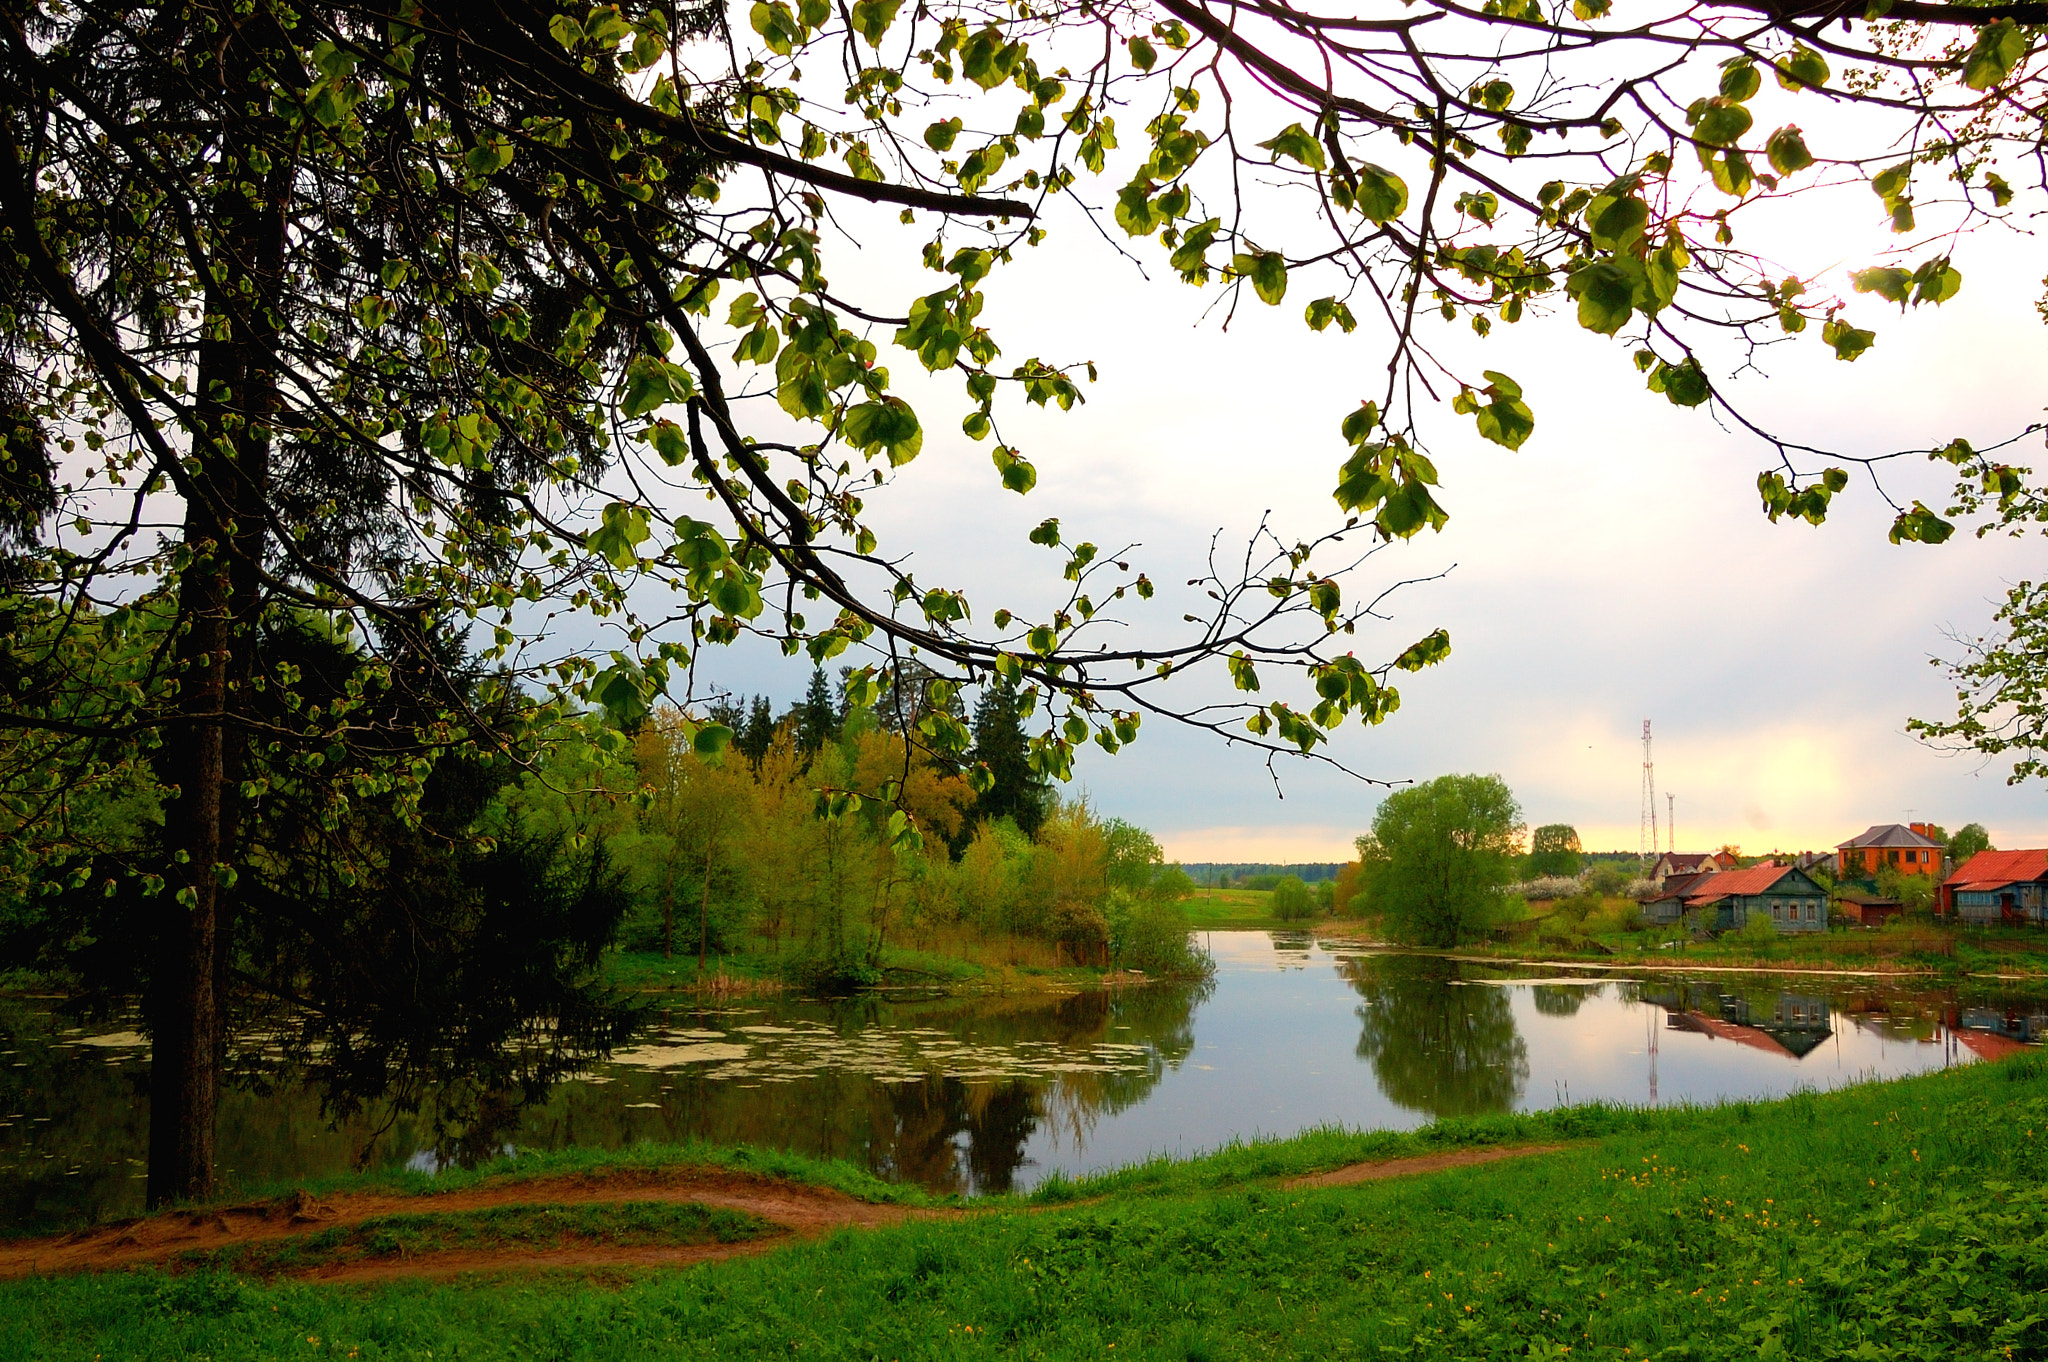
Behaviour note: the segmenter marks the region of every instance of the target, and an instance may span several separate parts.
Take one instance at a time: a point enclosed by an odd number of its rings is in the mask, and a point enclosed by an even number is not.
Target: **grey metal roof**
[[[1894,824],[1874,825],[1858,836],[1836,846],[1838,850],[1869,847],[1886,848],[1940,848],[1942,844],[1914,831],[1906,825]]]

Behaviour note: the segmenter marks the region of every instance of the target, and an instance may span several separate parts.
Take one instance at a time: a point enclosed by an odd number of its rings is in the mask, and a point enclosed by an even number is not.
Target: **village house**
[[[1969,924],[2026,923],[2038,926],[2048,919],[2048,849],[1988,850],[1979,853],[1957,869],[1937,888],[1937,911]]]
[[[1904,910],[1900,900],[1854,890],[1845,890],[1837,892],[1835,910],[1839,917],[1865,927],[1875,927],[1899,915]]]
[[[1661,890],[1673,876],[1693,876],[1732,870],[1737,867],[1736,856],[1724,850],[1707,853],[1664,853],[1652,865],[1647,877]]]
[[[1923,875],[1938,879],[1942,875],[1944,854],[1942,843],[1933,838],[1931,824],[1914,823],[1909,826],[1896,824],[1874,825],[1861,834],[1837,846],[1838,878],[1868,879],[1882,867],[1889,866],[1902,873]]]
[[[1716,932],[1739,930],[1755,915],[1766,915],[1779,933],[1825,932],[1828,924],[1828,893],[1816,881],[1793,867],[1773,862],[1747,869],[1709,874],[1673,884],[1671,891],[1644,904],[1644,916],[1653,923],[1672,923],[1687,917],[1706,930]]]

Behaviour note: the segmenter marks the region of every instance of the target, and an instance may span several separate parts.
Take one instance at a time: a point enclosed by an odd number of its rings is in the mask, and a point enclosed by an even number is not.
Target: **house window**
[[[1772,907],[1772,916],[1774,921],[1781,920],[1782,913],[1780,904],[1773,902]]]
[[[1816,921],[1816,905],[1809,901],[1806,906],[1805,915],[1806,921],[1811,922]]]

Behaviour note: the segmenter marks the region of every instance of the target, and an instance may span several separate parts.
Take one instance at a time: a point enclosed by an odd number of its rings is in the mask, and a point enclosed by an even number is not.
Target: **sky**
[[[1957,638],[1982,635],[2008,583],[2038,573],[2040,541],[1957,537],[1941,547],[1887,543],[1891,512],[1860,476],[1822,528],[1765,519],[1754,478],[1772,459],[1754,439],[1646,391],[1625,347],[1553,313],[1478,339],[1446,327],[1433,337],[1461,370],[1502,369],[1522,383],[1536,412],[1537,432],[1515,453],[1484,443],[1446,406],[1423,417],[1450,523],[1372,558],[1356,587],[1426,577],[1393,597],[1386,626],[1360,634],[1360,656],[1387,657],[1436,626],[1449,629],[1454,651],[1441,666],[1399,679],[1402,707],[1380,727],[1340,729],[1331,752],[1357,773],[1394,783],[1458,772],[1498,773],[1517,795],[1529,824],[1572,823],[1589,850],[1639,848],[1644,720],[1653,722],[1659,844],[1695,851],[1732,843],[1749,852],[1829,848],[1879,822],[1984,823],[1998,846],[2048,845],[2048,811],[2038,787],[2008,787],[2003,767],[1929,747],[1906,733],[1907,719],[1951,717],[1953,690],[1932,660],[1958,656]],[[925,414],[926,450],[872,506],[886,546],[913,547],[919,578],[966,584],[984,621],[998,604],[1029,604],[1058,563],[1024,536],[1043,516],[1058,515],[1070,540],[1139,544],[1132,561],[1164,584],[1192,576],[1213,536],[1240,544],[1266,513],[1290,539],[1335,527],[1340,418],[1381,385],[1385,336],[1305,330],[1306,283],[1280,307],[1240,306],[1227,331],[1208,310],[1215,297],[1119,257],[1072,219],[988,280],[985,314],[1009,357],[1093,358],[1101,374],[1074,412],[1025,413],[1006,428],[1040,471],[1027,499],[999,491],[985,444],[970,443],[900,351],[888,362]],[[1850,315],[1881,338],[1856,364],[1839,363],[1814,337],[1766,352],[1738,376],[1725,355],[1715,377],[1753,415],[1809,442],[1863,455],[1966,437],[1986,445],[2037,420],[2042,404],[2039,246],[2030,236],[1998,232],[1957,250],[1965,287],[1945,307],[1907,313],[1861,298]],[[1112,758],[1088,748],[1074,782],[1103,811],[1151,828],[1171,858],[1187,861],[1345,860],[1386,789],[1322,766],[1281,761],[1152,720],[1138,743]],[[1803,201],[1765,228],[1772,249],[1810,271],[1868,263],[1888,244],[1874,197],[1848,191]],[[738,653],[717,662],[719,684],[793,700],[805,681],[797,662]],[[855,293],[928,292],[936,276],[898,273],[881,253],[842,256],[836,283]],[[1950,481],[1918,459],[1883,473],[1893,496],[1943,506]],[[1149,642],[1171,637],[1180,608],[1167,592],[1132,625]],[[1180,694],[1191,704],[1225,695],[1198,676]],[[2016,460],[2040,462],[2033,438]]]

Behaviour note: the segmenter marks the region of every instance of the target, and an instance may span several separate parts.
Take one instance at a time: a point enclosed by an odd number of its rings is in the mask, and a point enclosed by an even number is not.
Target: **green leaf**
[[[1035,486],[1036,477],[1035,466],[1005,446],[997,446],[992,456],[1004,488],[1022,495],[1029,493]]]
[[[1325,297],[1312,301],[1306,310],[1305,319],[1312,330],[1319,332],[1324,330],[1334,321],[1341,331],[1348,334],[1356,328],[1356,319],[1346,303],[1334,298]]]
[[[962,120],[958,116],[929,125],[924,134],[924,141],[934,150],[943,153],[951,149],[963,126]]]
[[[733,731],[727,726],[716,723],[706,723],[698,727],[692,741],[692,749],[699,758],[714,759],[721,757],[734,738]]]
[[[1273,153],[1275,160],[1284,155],[1311,169],[1321,171],[1327,167],[1322,145],[1298,122],[1290,125],[1272,138],[1256,145]]]
[[[1788,176],[1813,165],[1813,158],[1805,144],[1801,130],[1797,126],[1789,125],[1775,131],[1766,143],[1766,156],[1773,169],[1782,176]]]
[[[900,6],[900,0],[856,0],[851,9],[852,27],[874,47],[879,46]]]
[[[1631,194],[1616,196],[1601,195],[1588,204],[1585,216],[1586,225],[1597,248],[1612,250],[1624,250],[1642,236],[1650,217],[1648,204]]]
[[[1262,252],[1255,254],[1239,254],[1233,257],[1233,267],[1237,273],[1251,281],[1258,297],[1269,305],[1276,305],[1283,300],[1287,286],[1287,270],[1284,257],[1279,252]]]
[[[647,438],[663,461],[671,467],[679,466],[690,461],[692,455],[684,430],[674,422],[664,420],[654,424],[647,432]]]
[[[885,451],[891,466],[900,466],[914,459],[921,450],[922,432],[913,409],[900,398],[891,396],[857,405],[848,410],[840,425],[840,434],[852,445],[867,455]]]
[[[1803,46],[1795,46],[1791,54],[1775,64],[1778,83],[1787,90],[1797,90],[1805,88],[1818,89],[1826,85],[1830,77],[1830,70],[1825,60],[1817,53]]]
[[[493,174],[509,165],[513,158],[513,147],[507,138],[496,138],[486,142],[481,142],[467,151],[464,157],[465,168],[474,176],[483,177]]]
[[[1897,268],[1873,268],[1850,273],[1853,286],[1858,293],[1874,293],[1903,307],[1907,303],[1913,277],[1906,270]]]
[[[1719,85],[1720,96],[1737,103],[1745,102],[1756,94],[1760,87],[1761,77],[1753,62],[1746,58],[1738,58],[1725,65]]]
[[[1922,263],[1913,274],[1914,292],[1912,301],[1915,306],[1925,303],[1941,304],[1959,292],[1962,277],[1945,256]]]
[[[1131,237],[1148,236],[1160,224],[1149,203],[1153,184],[1142,176],[1126,185],[1119,193],[1114,213],[1115,220]]]
[[[1566,280],[1566,294],[1577,301],[1577,317],[1581,326],[1596,333],[1613,336],[1628,321],[1633,311],[1637,283],[1635,273],[1621,259],[1592,262],[1572,273]]]
[[[1227,664],[1234,687],[1240,691],[1257,693],[1260,689],[1260,683],[1253,663],[1244,652],[1238,651],[1229,656]]]
[[[1648,386],[1652,391],[1663,393],[1672,404],[1684,407],[1694,407],[1706,402],[1711,396],[1711,386],[1696,358],[1689,357],[1679,364],[1660,363],[1649,377]]]
[[[650,537],[649,518],[646,509],[619,502],[611,502],[603,511],[600,526],[586,536],[585,545],[588,550],[622,570],[634,568],[637,560],[635,548]]]
[[[1521,400],[1522,390],[1510,377],[1496,371],[1487,370],[1483,373],[1491,386],[1481,391],[1492,399],[1476,411],[1476,425],[1481,436],[1512,451],[1518,449],[1533,431],[1534,425],[1532,410]]]
[[[573,50],[585,40],[585,34],[581,25],[573,18],[565,14],[557,14],[550,19],[548,27],[551,35],[563,48]]]
[[[754,31],[761,36],[769,49],[779,55],[790,56],[796,44],[803,40],[803,31],[795,16],[781,0],[761,0],[752,6],[749,18]]]
[[[686,401],[695,393],[694,381],[688,369],[671,364],[656,356],[642,354],[634,357],[628,366],[625,396],[621,405],[621,414],[628,419],[643,416],[667,404]]]
[[[1963,81],[1972,90],[1989,90],[2004,80],[2026,55],[2028,43],[2025,35],[2012,19],[2000,19],[1982,30],[1963,64]]]
[[[1355,447],[1367,440],[1380,423],[1380,413],[1376,403],[1367,401],[1346,416],[1341,427],[1341,434],[1347,443]]]
[[[2010,204],[2014,196],[2013,190],[2005,179],[1995,172],[1987,172],[1985,176],[1985,184],[1992,197],[1995,208],[2004,208]]]
[[[1741,104],[1728,99],[1718,97],[1707,101],[1694,127],[1694,138],[1707,146],[1722,147],[1734,145],[1752,127],[1753,117]]]
[[[1149,72],[1157,62],[1157,52],[1149,40],[1141,35],[1133,35],[1128,41],[1128,51],[1133,64],[1140,72]]]
[[[615,726],[626,727],[644,718],[648,712],[644,673],[627,663],[622,662],[594,677],[589,688],[590,697],[603,706],[609,719]]]
[[[1898,543],[1911,541],[1939,545],[1952,535],[1955,527],[1952,523],[1944,519],[1916,500],[1911,509],[1899,513],[1889,535],[1891,542]]]
[[[1427,666],[1434,665],[1450,655],[1451,647],[1447,630],[1439,628],[1412,645],[1396,658],[1393,665],[1402,671],[1415,672]]]
[[[1871,182],[1873,190],[1882,200],[1889,211],[1906,195],[1910,187],[1912,164],[1910,160],[1887,168],[1874,175]]]
[[[1707,163],[1711,177],[1716,186],[1728,195],[1739,198],[1746,194],[1754,182],[1754,176],[1746,156],[1741,151],[1731,148],[1712,156]]]
[[[1822,339],[1835,350],[1838,360],[1852,363],[1875,342],[1875,334],[1871,331],[1854,328],[1847,322],[1838,318],[1825,323],[1822,330]]]
[[[1382,224],[1397,218],[1404,212],[1408,202],[1408,189],[1403,180],[1391,171],[1368,162],[1357,166],[1354,200],[1356,208],[1368,219]]]

